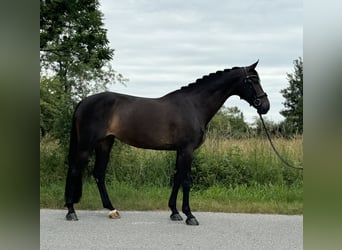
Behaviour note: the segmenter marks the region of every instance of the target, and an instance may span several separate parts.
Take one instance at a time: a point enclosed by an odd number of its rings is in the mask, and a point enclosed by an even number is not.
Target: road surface
[[[200,224],[199,226],[187,226],[184,221],[176,222],[169,219],[169,211],[120,211],[121,219],[111,219],[107,218],[108,211],[104,210],[98,211],[77,210],[79,221],[65,221],[66,210],[60,210],[40,209],[40,249],[45,250],[61,249],[65,250],[110,249],[212,249],[244,249],[248,250],[255,249],[283,249],[303,249],[303,216],[266,215],[199,212],[194,213]]]

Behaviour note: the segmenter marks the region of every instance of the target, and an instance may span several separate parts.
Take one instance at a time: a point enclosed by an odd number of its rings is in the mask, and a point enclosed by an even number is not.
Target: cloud
[[[115,91],[151,97],[161,96],[166,93],[194,81],[206,74],[235,66],[244,66],[249,65],[260,59],[258,70],[264,89],[268,94],[271,100],[270,118],[277,121],[283,119],[279,114],[283,100],[279,91],[287,86],[286,74],[292,71],[293,61],[302,55],[302,3],[294,0],[285,1],[281,0],[272,1],[266,0],[257,1],[247,0],[242,2],[237,1],[165,0],[158,1],[136,0],[101,1],[105,26],[108,30],[108,37],[110,41],[110,46],[115,49],[114,68],[130,80],[127,88],[116,85],[111,88]],[[256,111],[241,103],[240,99],[229,103],[239,107],[244,113],[247,120],[252,121],[254,116],[247,113]]]

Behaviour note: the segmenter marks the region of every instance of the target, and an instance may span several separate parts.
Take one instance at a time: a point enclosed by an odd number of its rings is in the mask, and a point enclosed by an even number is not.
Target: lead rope
[[[269,141],[274,151],[281,161],[288,167],[299,170],[303,170],[303,167],[296,167],[288,163],[279,153],[275,147],[272,141],[268,131],[265,125],[263,118],[261,114],[259,114],[261,120],[266,134]]]

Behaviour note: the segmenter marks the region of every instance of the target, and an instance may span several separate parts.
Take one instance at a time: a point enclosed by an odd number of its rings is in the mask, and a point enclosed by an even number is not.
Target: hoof
[[[175,214],[171,214],[170,217],[172,221],[182,221],[183,219],[180,215],[179,213],[173,213]]]
[[[66,220],[71,221],[78,221],[78,218],[75,212],[70,212],[72,213],[68,213],[66,216]]]
[[[115,210],[110,211],[108,215],[109,217],[109,218],[113,219],[117,219],[121,217],[120,216],[119,212],[115,209]]]
[[[189,225],[199,225],[199,223],[195,217],[190,217],[189,219],[189,216],[186,220],[186,224]]]

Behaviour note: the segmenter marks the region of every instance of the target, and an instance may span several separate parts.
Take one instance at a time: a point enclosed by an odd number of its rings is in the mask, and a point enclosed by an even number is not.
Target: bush
[[[285,185],[292,185],[296,183],[302,183],[304,174],[300,171],[284,167],[274,154],[272,150],[265,140],[257,139],[231,140],[214,140],[209,138],[202,147],[195,152],[192,167],[192,182],[195,189],[206,189],[215,185],[232,188],[242,185],[246,186],[257,185],[274,185],[278,184]],[[147,186],[154,187],[163,187],[172,185],[172,179],[175,167],[176,152],[147,150],[134,148],[116,141],[111,152],[111,158],[107,170],[106,181],[111,182],[124,183],[132,186],[136,188]],[[57,141],[50,138],[45,138],[41,140],[40,149],[41,153],[40,160],[41,183],[49,184],[50,182],[65,180],[67,168],[67,154],[64,148],[59,145]],[[300,138],[290,140],[278,139],[274,143],[281,146],[279,152],[292,162],[302,162],[302,139]],[[90,178],[93,167],[94,161],[92,158],[85,172],[86,178]]]
[[[64,148],[59,145],[58,141],[49,136],[45,136],[45,137],[41,139],[40,146],[40,181],[41,185],[48,184],[55,182],[62,181],[60,180],[65,180],[66,176],[67,167],[66,156],[66,152]]]
[[[225,152],[209,152],[206,150],[200,150],[195,156],[194,161],[192,166],[193,178],[193,183],[194,187],[199,189],[208,188],[214,185],[218,185],[228,187],[234,187],[238,185],[244,184],[249,185],[251,182],[251,177],[252,175],[250,166],[242,161],[241,160],[241,156],[238,148],[232,148]]]
[[[118,141],[116,141],[112,149],[110,161],[108,165],[107,176],[107,181],[114,181],[123,182],[132,185],[133,187],[150,186],[167,186],[170,182],[170,177],[174,171],[175,152],[158,151],[138,149],[131,147]]]

